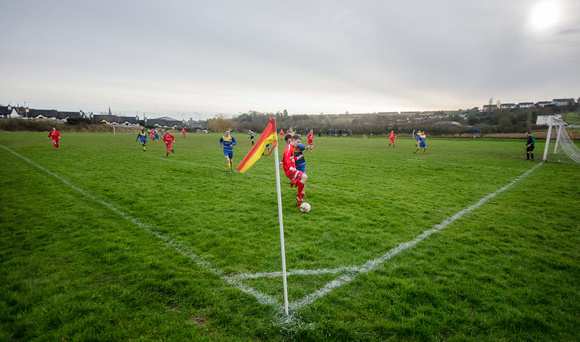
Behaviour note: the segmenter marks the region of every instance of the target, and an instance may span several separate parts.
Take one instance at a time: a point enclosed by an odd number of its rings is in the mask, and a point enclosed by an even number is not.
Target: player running
[[[290,143],[286,147],[284,151],[282,162],[283,167],[285,174],[292,183],[297,186],[297,201],[296,206],[300,206],[302,204],[304,195],[304,187],[307,180],[307,175],[296,168],[294,153],[294,149],[299,145],[300,139],[299,135],[295,135],[290,138]],[[287,138],[288,141],[288,135]]]
[[[395,136],[394,131],[391,131],[391,132],[388,136],[390,140],[389,146],[391,146],[391,144],[394,149],[395,145],[395,140],[396,134]]]
[[[139,133],[135,141],[140,140],[143,148],[143,151],[146,151],[146,143],[148,138],[147,134],[143,128],[141,131],[141,133]]]
[[[166,146],[166,158],[168,157],[170,150],[173,154],[174,153],[174,149],[172,147],[172,143],[175,142],[175,138],[171,133],[170,135],[169,130],[168,128],[162,138]]]
[[[310,130],[307,136],[308,142],[306,149],[306,151],[308,151],[312,152],[312,149],[314,145],[313,136],[314,138],[313,130]]]
[[[52,138],[52,141],[56,150],[57,149],[59,148],[59,140],[61,137],[60,133],[57,131],[55,127],[53,127],[51,131],[50,131],[48,135],[47,140]]]
[[[421,132],[419,129],[416,134],[414,132],[414,138],[416,141],[415,145],[418,149],[419,145],[420,139],[419,140],[421,133]]]
[[[160,142],[159,141],[159,135],[156,129],[154,129],[154,138],[156,143]],[[163,132],[161,129],[162,134],[163,136]]]
[[[183,138],[187,137],[186,136],[186,131],[184,127],[181,132],[182,132]]]
[[[231,174],[233,166],[233,147],[237,144],[235,139],[234,137],[230,135],[230,131],[228,128],[225,132],[225,135],[220,138],[219,143],[219,147],[223,147],[223,152],[226,159],[227,165],[229,172],[227,173]]]
[[[248,132],[248,138],[252,139],[251,140],[252,145],[253,147],[254,143],[255,132],[254,132],[250,130]]]
[[[423,154],[425,154],[426,148],[426,140],[427,138],[424,132],[419,131],[417,134],[418,147],[417,148],[413,153],[416,153],[419,149],[423,148]]]

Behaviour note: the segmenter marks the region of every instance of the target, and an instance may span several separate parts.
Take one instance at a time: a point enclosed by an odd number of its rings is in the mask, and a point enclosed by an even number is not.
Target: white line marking
[[[352,266],[337,267],[339,268],[329,269],[303,270],[288,270],[286,275],[313,275],[330,274],[334,274],[348,272],[357,272],[360,267]],[[234,280],[243,279],[271,278],[282,277],[282,272],[262,272],[258,273],[241,273],[234,276],[229,277],[229,279],[236,279]]]
[[[291,304],[292,309],[296,309],[312,303],[317,299],[322,297],[329,293],[335,289],[352,281],[360,274],[369,272],[374,270],[400,252],[412,247],[432,234],[441,230],[458,219],[476,209],[495,196],[511,187],[523,178],[543,164],[543,162],[541,162],[502,188],[483,198],[473,205],[459,212],[453,216],[444,220],[440,224],[436,225],[431,229],[424,232],[414,239],[410,241],[403,243],[384,254],[378,258],[369,261],[357,268],[354,272],[340,276],[327,284],[322,288],[307,296]]]
[[[425,158],[434,157],[434,156],[438,156],[438,154],[429,154],[431,155],[426,155],[418,156],[415,158],[407,159],[410,161],[421,161]]]
[[[458,219],[478,208],[492,198],[511,187],[523,178],[543,164],[541,161],[539,164],[524,173],[502,188],[483,198],[473,205],[444,220],[439,224],[421,234],[413,240],[403,243],[377,258],[357,267],[353,266],[341,267],[333,269],[305,270],[293,270],[286,273],[290,275],[310,275],[347,273],[333,280],[320,289],[290,304],[290,308],[294,311],[304,306],[312,304],[317,299],[323,297],[335,289],[352,281],[360,274],[370,272],[376,269],[400,252],[412,247],[432,234],[441,230]],[[251,274],[241,274],[231,277],[225,276],[221,270],[215,268],[201,257],[192,252],[180,242],[174,240],[156,231],[149,226],[130,216],[114,206],[77,187],[61,176],[39,165],[4,146],[0,146],[8,151],[58,179],[75,190],[103,205],[127,219],[135,223],[148,232],[154,235],[174,248],[184,255],[190,258],[200,266],[208,270],[239,290],[255,297],[261,304],[274,306],[281,321],[286,324],[303,325],[294,314],[287,317],[283,315],[284,310],[282,304],[272,297],[255,290],[239,282],[240,279],[252,279],[264,277],[276,277],[281,276],[281,272],[271,272]]]
[[[76,186],[63,177],[49,170],[21,155],[4,146],[0,145],[1,147],[39,169],[49,174],[83,195],[101,204],[128,220],[136,224],[149,233],[155,236],[178,251],[183,255],[191,259],[201,267],[211,272],[239,290],[256,298],[261,304],[273,306],[278,313],[284,313],[284,309],[281,303],[277,301],[274,297],[264,294],[233,279],[224,275],[223,271],[214,267],[208,262],[201,257],[194,253],[182,243],[156,231],[151,227],[126,213],[118,208],[114,205],[107,202]],[[281,317],[284,315],[278,315]]]

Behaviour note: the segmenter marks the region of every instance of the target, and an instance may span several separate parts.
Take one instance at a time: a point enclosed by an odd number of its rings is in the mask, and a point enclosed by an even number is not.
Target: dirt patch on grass
[[[207,320],[202,316],[190,316],[187,320],[188,322],[197,326],[202,326],[206,324]]]

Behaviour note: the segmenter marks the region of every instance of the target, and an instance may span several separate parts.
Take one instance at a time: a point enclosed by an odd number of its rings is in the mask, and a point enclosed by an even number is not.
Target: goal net
[[[576,145],[572,139],[574,138],[575,132],[568,132],[566,128],[566,123],[562,120],[551,116],[548,120],[549,128],[547,136],[543,159],[544,161],[566,163],[580,163],[580,148]],[[550,143],[553,147],[553,153],[550,153]]]

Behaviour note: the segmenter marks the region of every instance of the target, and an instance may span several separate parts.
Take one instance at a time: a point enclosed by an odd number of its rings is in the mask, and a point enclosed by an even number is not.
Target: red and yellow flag
[[[276,122],[276,118],[270,118],[268,124],[262,133],[258,141],[249,152],[238,166],[237,169],[240,173],[242,173],[249,169],[262,155],[265,149],[267,144],[273,143],[272,146],[276,146],[277,141]]]

